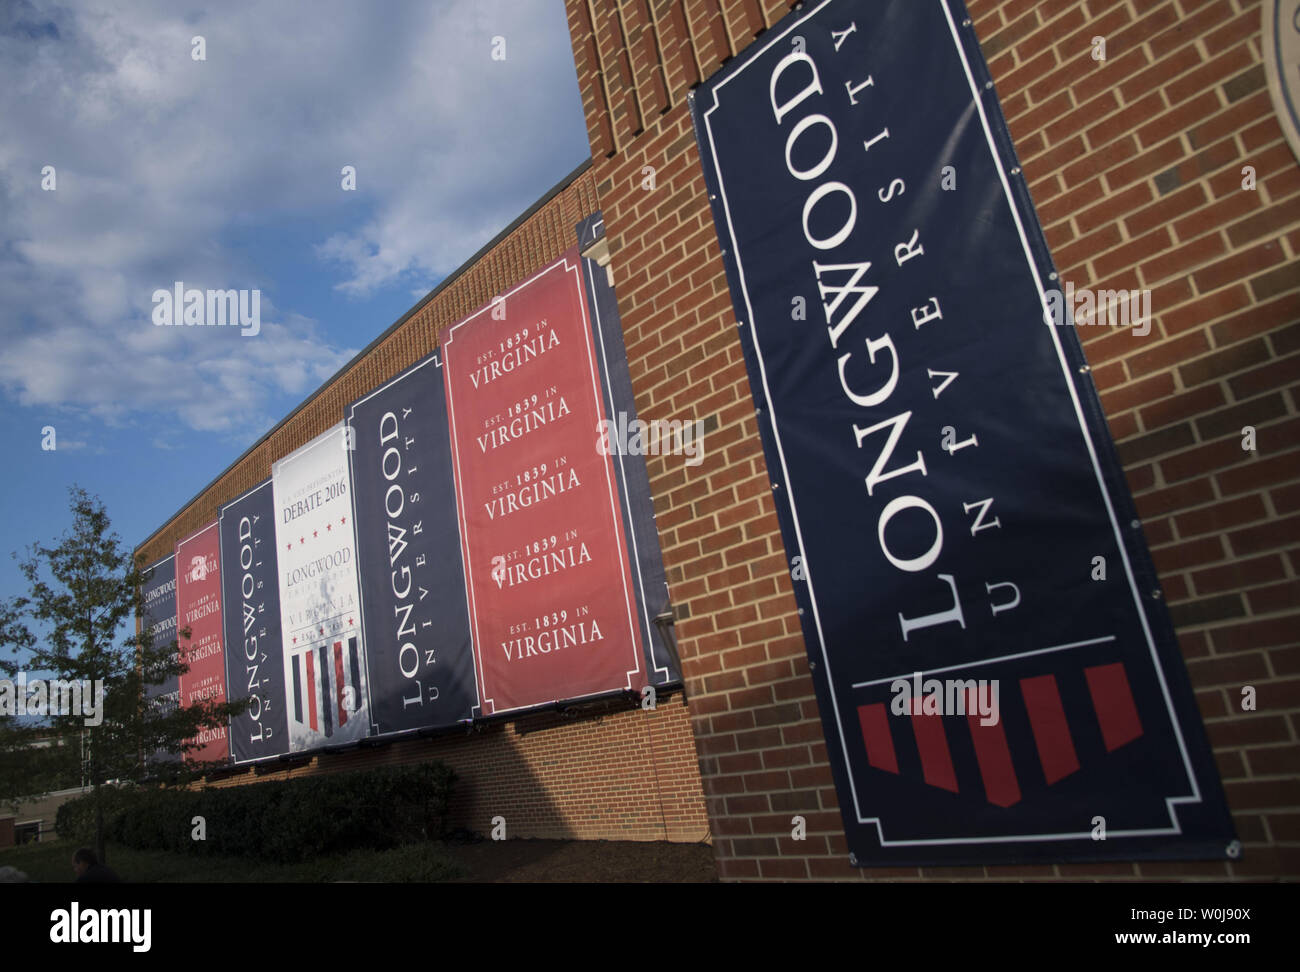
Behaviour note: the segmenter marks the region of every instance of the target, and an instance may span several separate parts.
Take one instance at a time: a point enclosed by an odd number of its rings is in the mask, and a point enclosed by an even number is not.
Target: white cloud
[[[0,6],[0,112],[7,134],[0,142],[0,388],[19,404],[81,410],[109,424],[151,424],[153,418],[244,438],[269,427],[286,396],[306,396],[392,320],[369,320],[340,335],[294,309],[324,296],[348,303],[388,291],[413,298],[466,259],[586,154],[563,7],[555,0],[458,0],[372,5],[330,0],[305,5],[230,2],[197,11],[162,0],[63,6],[44,0],[15,0]],[[152,327],[149,318],[152,291],[181,279],[189,287],[262,289],[262,333],[245,339],[232,329]],[[314,227],[299,253],[287,254],[294,282],[280,286],[237,240],[281,228]],[[357,166],[358,192],[341,191],[342,165]],[[57,166],[58,191],[40,191],[43,165]],[[507,60],[492,61],[490,47],[496,34],[507,39]],[[207,61],[192,61],[190,37],[205,37]]]

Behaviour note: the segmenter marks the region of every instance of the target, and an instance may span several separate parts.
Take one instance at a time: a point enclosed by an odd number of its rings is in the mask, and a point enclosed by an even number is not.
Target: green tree
[[[99,713],[49,713],[39,732],[79,748],[84,760],[84,778],[93,787],[96,810],[96,852],[105,861],[103,815],[105,786],[165,776],[169,782],[184,782],[224,764],[202,763],[189,759],[162,764],[146,758],[159,751],[187,754],[202,747],[194,739],[200,730],[226,725],[230,716],[245,710],[247,703],[205,702],[183,708],[146,697],[146,688],[187,672],[175,641],[156,646],[148,629],[135,633],[135,618],[143,614],[142,584],[148,579],[142,567],[120,543],[102,503],[76,486],[69,491],[73,525],[56,546],[33,545],[19,562],[29,593],[0,604],[0,646],[8,645],[17,659],[0,663],[12,678],[21,668],[82,685],[103,686]],[[29,796],[47,788],[49,760],[31,746],[33,727],[0,725],[1,748],[12,756],[7,762],[17,786],[30,786]],[[181,629],[181,640],[189,640],[189,629]]]

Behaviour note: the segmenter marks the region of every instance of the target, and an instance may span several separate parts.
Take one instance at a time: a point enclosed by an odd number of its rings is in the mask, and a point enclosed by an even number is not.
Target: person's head
[[[73,860],[73,868],[76,874],[80,877],[89,868],[96,865],[98,861],[94,851],[88,848],[80,848],[74,853]]]

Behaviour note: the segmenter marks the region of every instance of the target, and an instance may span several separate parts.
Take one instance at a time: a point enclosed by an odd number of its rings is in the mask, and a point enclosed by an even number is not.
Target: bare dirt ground
[[[465,874],[457,881],[475,883],[520,882],[561,883],[570,882],[697,883],[718,881],[712,849],[709,845],[659,842],[554,840],[527,839],[499,841],[485,840],[477,843],[445,843],[448,853],[463,867]]]

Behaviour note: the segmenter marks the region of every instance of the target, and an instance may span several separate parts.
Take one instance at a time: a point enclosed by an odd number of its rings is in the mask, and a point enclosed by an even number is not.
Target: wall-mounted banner
[[[288,752],[287,716],[275,527],[276,520],[272,484],[269,479],[221,508],[218,521],[221,547],[223,609],[228,693],[231,700],[249,698],[249,709],[229,720],[232,761],[240,764]]]
[[[221,564],[217,525],[215,521],[206,528],[178,543],[175,550],[177,623],[179,629],[190,629],[189,639],[179,638],[179,651],[189,670],[178,679],[181,706],[189,707],[199,702],[223,702],[227,701],[223,639]],[[195,762],[213,762],[229,760],[228,729],[224,726],[201,730],[197,737],[200,747],[186,754],[186,759]]]
[[[362,635],[348,455],[348,438],[341,422],[272,466],[285,674],[284,680],[291,752],[354,742],[370,734],[364,639]]]
[[[176,582],[175,557],[173,553],[146,568],[147,579],[141,589],[144,605],[141,621],[142,628],[149,629],[152,635],[152,646],[157,649],[177,642]],[[160,683],[145,686],[145,696],[167,711],[179,704],[180,693],[179,676],[171,676]],[[150,758],[150,762],[177,760],[178,754],[157,750]]]
[[[850,849],[859,864],[1232,856],[1239,849],[1170,623],[1076,334],[1049,323],[1047,286],[1056,278],[973,30],[961,0],[825,0],[793,13],[693,94],[694,119],[802,621]]]
[[[440,353],[435,353],[348,407],[347,420],[354,447],[350,454],[353,485],[352,501],[358,538],[363,624],[366,636],[373,732],[378,735],[453,724],[471,719],[478,700],[451,461],[451,453]]]
[[[642,642],[646,649],[646,672],[649,685],[679,684],[681,676],[675,652],[670,651],[654,619],[669,612],[670,600],[655,521],[645,456],[652,447],[656,454],[674,452],[669,461],[695,465],[703,459],[703,421],[692,418],[643,423],[637,416],[616,296],[605,269],[596,260],[583,256],[582,267],[600,374],[604,409],[611,419],[606,440],[614,462],[624,529],[630,547],[632,571]],[[597,211],[576,227],[583,254],[605,237],[603,215]]]
[[[598,449],[599,424],[605,417],[577,247],[569,253],[447,331],[443,343],[457,495],[483,715],[612,691],[639,689],[646,680],[636,604],[612,459]]]

